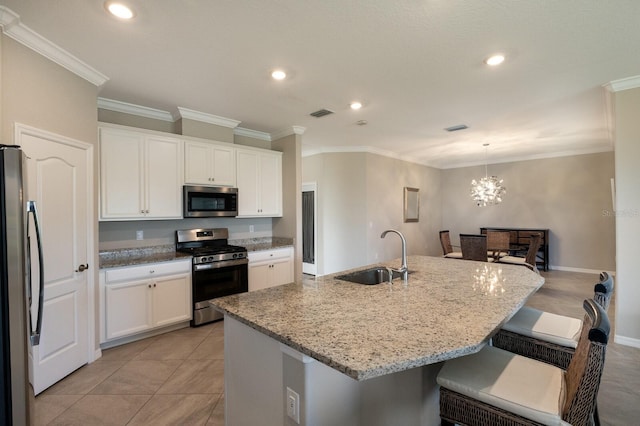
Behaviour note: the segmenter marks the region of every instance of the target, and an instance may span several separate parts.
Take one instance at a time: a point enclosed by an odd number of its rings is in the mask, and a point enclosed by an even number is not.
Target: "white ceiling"
[[[640,1],[634,0],[314,0],[124,0],[138,15],[130,22],[121,22],[107,15],[102,0],[2,0],[2,4],[20,16],[21,23],[110,78],[100,89],[99,97],[174,112],[180,107],[241,121],[240,127],[273,134],[292,126],[304,126],[303,151],[308,152],[351,150],[370,150],[441,168],[484,163],[484,143],[489,143],[489,162],[612,150],[611,132],[604,84],[640,74]],[[494,52],[503,52],[508,59],[498,68],[488,68],[482,61]],[[270,72],[278,66],[288,71],[289,79],[278,83],[270,78]],[[309,114],[324,107],[336,113],[322,118],[312,118]],[[470,128],[449,134],[443,128],[464,123]],[[364,106],[360,111],[349,110],[351,100],[360,100]],[[356,125],[357,120],[367,120],[365,127]]]

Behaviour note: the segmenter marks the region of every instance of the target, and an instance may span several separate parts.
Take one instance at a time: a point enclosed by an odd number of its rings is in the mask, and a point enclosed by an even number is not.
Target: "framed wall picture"
[[[419,222],[419,189],[417,188],[404,187],[404,222]]]

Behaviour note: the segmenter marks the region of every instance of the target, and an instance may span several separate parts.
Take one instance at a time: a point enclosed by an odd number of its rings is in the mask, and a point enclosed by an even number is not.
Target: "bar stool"
[[[584,425],[593,423],[598,391],[603,371],[605,354],[610,331],[610,324],[606,313],[600,305],[590,299],[584,301],[585,316],[575,357],[566,371],[560,368],[490,346],[485,347],[477,353],[447,361],[438,374],[437,382],[440,386],[440,415],[443,425],[461,424],[474,426],[495,425],[558,425],[563,424]]]

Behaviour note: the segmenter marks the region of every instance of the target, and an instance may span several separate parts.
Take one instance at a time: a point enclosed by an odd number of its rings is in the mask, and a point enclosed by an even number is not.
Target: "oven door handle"
[[[198,264],[194,265],[194,271],[199,271],[213,269],[217,269],[225,267],[236,266],[246,264],[248,264],[248,259],[244,258],[245,259],[240,259],[220,261],[216,262],[202,264]]]

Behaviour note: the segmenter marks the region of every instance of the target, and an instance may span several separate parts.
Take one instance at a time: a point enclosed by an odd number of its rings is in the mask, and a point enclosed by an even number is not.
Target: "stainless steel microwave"
[[[185,185],[183,188],[183,218],[190,218],[215,217],[233,217],[237,216],[238,189],[226,187],[191,186]]]

